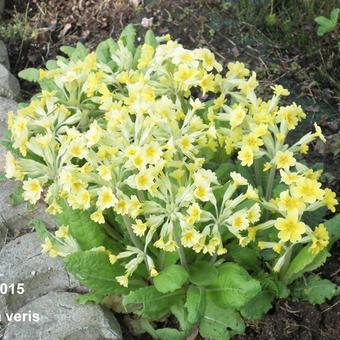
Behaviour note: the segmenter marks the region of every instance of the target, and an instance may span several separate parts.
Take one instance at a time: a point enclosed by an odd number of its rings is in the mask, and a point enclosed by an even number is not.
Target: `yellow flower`
[[[243,147],[248,148],[254,150],[258,150],[259,147],[263,145],[263,141],[254,133],[250,133],[243,138],[242,143]]]
[[[286,218],[279,218],[276,220],[275,227],[279,230],[278,237],[279,237],[281,241],[286,242],[286,241],[297,242],[301,240],[302,236],[306,229],[306,227],[304,223],[299,221],[298,219],[298,215],[295,211],[288,214]]]
[[[315,137],[319,137],[324,143],[326,143],[326,139],[322,132],[321,128],[315,123],[314,124],[315,130],[316,130],[314,134]]]
[[[261,216],[261,212],[260,205],[257,203],[255,203],[247,212],[247,216],[248,220],[252,223],[258,222]]]
[[[134,218],[138,216],[140,212],[142,206],[136,195],[132,195],[130,198],[130,200],[128,202],[128,212],[130,215],[130,216]]]
[[[241,211],[234,213],[228,220],[228,221],[234,229],[239,230],[237,231],[245,230],[248,228],[249,224],[249,220],[248,220],[246,212]]]
[[[288,190],[287,190],[280,193],[280,197],[277,201],[277,204],[280,210],[289,212],[290,211],[295,210],[302,211],[305,209],[305,205],[301,200],[300,198],[295,197],[291,197]]]
[[[46,210],[46,212],[52,215],[54,215],[58,214],[62,212],[62,209],[59,204],[56,203],[58,202],[53,201],[48,207]]]
[[[230,177],[231,177],[236,187],[241,186],[248,185],[248,181],[242,175],[234,171],[230,173]]]
[[[127,275],[123,275],[121,276],[117,276],[116,279],[117,282],[124,287],[128,287],[128,277]]]
[[[132,224],[131,226],[133,231],[136,235],[140,237],[144,236],[145,232],[147,228],[147,224],[142,221],[143,220],[137,219],[135,224]]]
[[[125,215],[128,214],[129,210],[129,201],[128,201],[124,199],[119,199],[116,203],[114,207],[114,209],[117,213],[121,215]]]
[[[285,152],[279,151],[276,154],[274,161],[275,161],[278,169],[284,169],[288,170],[290,167],[295,166],[296,162],[295,158],[293,157],[293,153],[289,151],[283,151]]]
[[[187,211],[189,215],[187,219],[187,223],[191,225],[193,225],[196,221],[200,219],[201,213],[202,212],[201,209],[197,203],[194,203],[189,207]]]
[[[146,44],[144,44],[141,49],[141,56],[138,62],[138,66],[136,67],[139,69],[143,69],[147,67],[148,67],[152,60],[154,52],[154,48],[150,45]]]
[[[300,176],[296,173],[292,173],[288,171],[280,170],[280,173],[282,181],[286,184],[289,185],[295,184],[300,178]]]
[[[99,176],[103,178],[104,180],[108,181],[112,179],[111,171],[109,167],[105,165],[100,165],[97,169]]]
[[[199,240],[200,239],[200,235],[194,228],[190,228],[185,230],[182,232],[181,242],[184,247],[188,247],[190,248],[194,246]]]
[[[196,188],[194,191],[194,196],[198,199],[205,202],[210,200],[212,193],[212,191],[209,185],[202,182],[197,184],[196,183]]]
[[[324,195],[324,191],[320,188],[321,184],[315,180],[310,179],[306,178],[300,178],[296,183],[295,185],[291,187],[292,194],[296,197],[301,198],[304,203],[313,203],[317,200],[322,200]]]
[[[323,202],[330,211],[334,213],[336,211],[335,207],[338,203],[337,198],[336,200],[336,195],[333,191],[328,188],[327,187],[324,191],[325,196],[324,194]]]
[[[312,238],[312,242],[311,249],[313,255],[317,254],[327,246],[329,242],[329,235],[327,230],[324,225],[325,224],[319,224],[315,229]]]
[[[13,155],[9,152],[6,153],[5,173],[6,178],[14,178],[18,180],[22,180],[24,177],[24,173],[21,171],[17,161]]]
[[[158,276],[158,274],[159,274],[157,270],[153,267],[152,269],[151,267],[150,274],[150,275],[152,278]]]
[[[309,146],[306,144],[302,144],[299,149],[300,153],[305,154],[307,154],[309,150]]]
[[[156,142],[152,142],[152,143],[145,145],[144,144],[143,150],[145,157],[147,163],[151,164],[155,164],[160,160],[162,153],[162,151],[160,145]]]
[[[23,182],[23,189],[24,191],[23,196],[24,200],[29,201],[31,204],[35,204],[40,198],[42,190],[43,190],[41,186],[39,181],[36,179],[30,179]]]
[[[99,209],[97,210],[90,215],[91,220],[92,220],[97,223],[102,224],[106,223],[105,222],[104,216],[103,215],[102,210]]]
[[[178,245],[176,243],[173,239],[169,239],[165,244],[164,246],[164,250],[168,252],[172,252],[176,250],[178,247]]]
[[[181,137],[178,142],[181,150],[183,150],[183,152],[187,152],[191,150],[193,147],[191,138],[189,136],[185,135],[186,136]]]
[[[99,209],[102,210],[115,206],[115,205],[118,201],[114,194],[113,193],[111,188],[109,187],[103,186],[98,192],[98,198],[96,204]]]
[[[150,173],[152,172],[145,170],[147,169],[143,169],[135,176],[135,180],[136,188],[139,190],[150,190],[154,183],[154,176]]]
[[[263,170],[264,172],[270,170],[272,168],[272,164],[270,162],[266,162],[264,165]]]
[[[69,237],[70,233],[69,232],[69,226],[66,226],[62,225],[55,233],[56,237],[61,238],[65,238]]]
[[[111,264],[115,264],[117,262],[118,258],[116,255],[110,253],[109,256],[109,261]]]
[[[241,161],[241,165],[244,166],[248,166],[248,167],[252,165],[253,163],[254,157],[253,152],[250,148],[244,147],[246,148],[242,148],[238,153],[238,157],[237,158]]]
[[[275,95],[280,96],[289,96],[290,94],[290,92],[286,89],[284,88],[280,85],[274,85],[276,86],[272,86],[271,89],[273,89],[273,90],[275,94]]]
[[[47,253],[52,257],[56,257],[60,254],[59,253],[57,249],[53,244],[51,240],[47,237],[46,236],[44,243],[42,245],[42,253]]]
[[[243,78],[248,76],[249,74],[249,70],[245,67],[244,63],[242,63],[237,61],[237,62],[232,63],[228,63],[228,65],[227,66],[229,71],[227,72],[227,76],[231,76],[234,75]]]
[[[230,123],[231,129],[233,129],[242,124],[243,121],[246,115],[246,111],[247,112],[243,106],[241,105],[237,105],[232,111],[229,117],[229,121]]]

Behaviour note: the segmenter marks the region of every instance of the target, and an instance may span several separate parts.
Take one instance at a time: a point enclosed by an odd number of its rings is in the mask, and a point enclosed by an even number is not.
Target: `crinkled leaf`
[[[330,246],[335,242],[340,239],[340,214],[337,214],[332,218],[324,223],[325,228],[328,230],[330,238]]]
[[[118,47],[117,43],[111,38],[108,39],[99,43],[96,49],[96,53],[97,61],[100,62],[107,64],[110,60],[111,62],[111,55]]]
[[[206,293],[204,289],[199,287],[197,287],[191,286],[187,291],[185,306],[188,312],[188,321],[193,324],[199,321],[204,312],[206,304]]]
[[[35,68],[28,68],[19,72],[18,75],[20,78],[31,82],[38,82],[39,80],[39,70]]]
[[[207,286],[211,284],[217,279],[218,273],[216,267],[212,264],[206,261],[199,261],[194,264],[190,266],[189,271],[190,277],[190,281],[198,286]]]
[[[158,291],[154,286],[147,286],[139,289],[131,292],[123,298],[123,304],[126,306],[131,305],[135,305],[135,309],[134,313],[148,319],[153,320],[159,320],[166,316],[170,311],[171,306],[175,304],[184,297],[184,290],[178,290],[174,292],[163,294]]]
[[[316,255],[312,254],[311,250],[309,245],[307,245],[301,249],[291,262],[286,272],[282,276],[282,281],[287,284],[292,282],[306,272],[311,271],[321,266],[325,262],[327,257],[331,255],[329,253],[327,250],[323,250]]]
[[[47,229],[45,223],[41,220],[37,219],[33,219],[30,223],[34,228],[37,234],[38,238],[42,241],[44,241],[49,235],[50,234]]]
[[[145,35],[145,43],[151,46],[155,49],[158,45],[157,39],[156,38],[152,30],[148,30]]]
[[[259,252],[256,250],[251,248],[245,247],[240,247],[237,243],[233,243],[228,246],[229,255],[230,254],[234,262],[238,263],[240,265],[247,270],[251,270],[255,272],[261,271],[260,270],[261,266],[259,258]]]
[[[192,326],[192,325],[188,320],[188,314],[184,305],[184,301],[183,300],[179,300],[177,303],[171,306],[171,313],[175,316],[179,323],[180,327],[180,329],[186,332],[190,330]]]
[[[261,273],[257,278],[260,282],[262,289],[262,290],[272,292],[276,297],[281,298],[287,298],[289,295],[289,290],[285,284],[281,281],[280,281],[271,275],[267,273]]]
[[[89,52],[86,48],[82,43],[78,42],[76,45],[76,47],[64,46],[61,47],[60,50],[69,57],[70,57],[71,60],[75,61],[82,60],[87,56]]]
[[[96,298],[98,299],[109,294],[125,293],[128,290],[119,284],[115,278],[117,276],[123,275],[124,271],[124,268],[118,264],[112,265],[109,261],[108,256],[105,252],[97,251],[86,251],[84,252],[80,251],[71,254],[64,258],[65,268],[77,278],[82,284],[91,289],[92,293],[96,294]]]
[[[317,32],[318,36],[322,36],[327,33],[332,31],[335,30],[337,24],[339,12],[340,10],[339,8],[336,8],[331,11],[330,18],[325,17],[323,16],[319,16],[315,18],[315,20],[318,24],[319,26]]]
[[[238,312],[231,308],[226,307],[222,308],[218,306],[214,303],[212,299],[208,298],[207,301],[207,305],[199,326],[199,331],[202,337],[206,339],[213,340],[228,340],[234,335],[243,333],[245,329],[244,323]]]
[[[182,287],[187,281],[189,276],[186,270],[182,266],[173,264],[167,267],[160,272],[154,279],[154,283],[155,287],[159,292],[163,293],[172,292]]]
[[[306,224],[310,226],[316,226],[323,221],[323,219],[325,216],[327,212],[327,208],[325,207],[320,207],[320,208],[314,211],[308,212],[306,212],[303,214],[302,221]]]
[[[260,320],[264,314],[268,312],[271,309],[272,305],[272,300],[273,302],[275,296],[273,292],[266,290],[262,290],[264,291],[260,291],[257,295],[241,308],[240,312],[244,318],[252,320]]]
[[[292,291],[292,298],[295,300],[301,300],[299,299],[306,300],[312,304],[321,304],[332,298],[340,293],[340,290],[338,286],[329,280],[325,279],[321,279],[318,275],[311,275],[305,280],[297,280]]]
[[[18,186],[10,195],[10,201],[13,206],[16,206],[21,204],[25,202],[24,198],[23,197],[23,193],[24,191],[21,186]]]
[[[164,328],[162,329],[157,329],[155,332],[159,339],[160,340],[183,340],[186,338],[184,332],[173,328]]]
[[[132,53],[133,56],[135,49],[135,45],[136,31],[132,24],[130,24],[124,28],[119,38],[119,40],[123,42],[124,46]]]
[[[63,208],[62,213],[56,215],[56,219],[59,226],[64,225],[68,225],[69,227],[70,233],[77,241],[79,245],[82,250],[86,250],[101,246],[104,246],[112,250],[115,250],[116,246],[114,242],[110,239],[105,231],[104,226],[93,221],[90,219],[91,212],[88,211],[74,210],[65,204],[61,207]]]
[[[208,290],[216,302],[218,304],[223,307],[232,307],[236,309],[239,309],[247,303],[260,292],[261,286],[259,282],[251,277],[246,270],[237,264],[233,263],[226,263],[218,268],[218,277],[215,283],[210,286]]]

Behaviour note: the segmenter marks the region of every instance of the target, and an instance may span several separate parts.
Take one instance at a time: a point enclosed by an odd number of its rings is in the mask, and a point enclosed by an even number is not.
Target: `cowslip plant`
[[[298,289],[305,284],[316,284],[318,277],[302,281],[302,275],[317,268],[327,260],[330,247],[339,237],[339,214],[329,221],[322,221],[327,209],[334,213],[337,202],[334,192],[327,188],[323,188],[319,180],[321,173],[308,167],[302,159],[316,138],[326,139],[318,125],[293,144],[287,142],[287,136],[306,115],[297,104],[279,106],[280,98],[290,93],[280,85],[273,86],[273,96],[267,100],[257,97],[255,91],[258,85],[255,73],[248,70],[242,62],[230,62],[225,71],[212,52],[205,48],[189,50],[167,36],[156,37],[149,30],[142,45],[136,46],[134,28],[128,25],[116,43],[111,38],[99,44],[95,52],[90,52],[82,45],[61,48],[66,56],[47,62],[46,69],[28,69],[21,72],[21,77],[38,83],[42,89],[29,103],[21,104],[17,114],[8,113],[8,141],[4,143],[11,149],[6,158],[6,177],[23,181],[23,198],[33,205],[41,198],[48,204],[47,211],[55,216],[59,228],[53,233],[48,231],[40,220],[33,223],[43,242],[42,251],[53,257],[62,257],[68,271],[75,275],[91,291],[78,301],[104,303],[120,313],[134,313],[139,317],[133,321],[135,331],[147,332],[156,339],[183,339],[198,332],[206,339],[226,339],[245,330],[244,319],[259,319],[269,310],[274,299],[289,297],[291,286],[295,297],[320,303],[337,294],[338,290],[330,281],[322,280],[327,289],[317,291],[318,296]],[[160,328],[158,322],[171,318],[171,314],[177,319],[176,328]]]

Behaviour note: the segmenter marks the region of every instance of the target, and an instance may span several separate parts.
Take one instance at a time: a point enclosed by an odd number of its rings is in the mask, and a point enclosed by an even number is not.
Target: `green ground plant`
[[[239,62],[228,63],[226,73],[211,51],[205,48],[189,50],[167,36],[155,37],[151,31],[147,32],[143,44],[136,46],[136,32],[132,26],[127,26],[117,41],[109,39],[100,43],[95,52],[90,52],[79,42],[76,47],[62,47],[65,56],[47,62],[46,69],[28,69],[21,72],[20,77],[39,84],[42,90],[27,103],[21,104],[18,114],[8,113],[8,139],[3,143],[10,149],[6,158],[6,177],[23,181],[23,198],[32,205],[42,198],[48,205],[47,211],[55,216],[58,228],[54,233],[48,231],[41,221],[32,221],[42,242],[42,250],[51,256],[63,258],[66,269],[91,290],[82,296],[78,303],[92,301],[109,304],[116,312],[136,314],[134,329],[142,333],[147,332],[155,339],[184,339],[198,330],[204,339],[227,339],[245,331],[245,319],[258,320],[270,309],[275,299],[290,297],[320,304],[338,294],[339,290],[334,283],[309,273],[325,263],[332,245],[339,237],[339,215],[325,221],[327,209],[334,213],[337,202],[334,192],[319,183],[320,171],[314,171],[306,166],[303,157],[316,138],[326,142],[319,125],[291,145],[286,142],[287,136],[305,116],[303,109],[295,104],[279,106],[280,98],[290,93],[280,85],[273,86],[273,96],[267,100],[257,97],[255,90],[258,85],[256,75]],[[167,320],[171,316],[176,317],[178,327],[160,329],[157,322]]]

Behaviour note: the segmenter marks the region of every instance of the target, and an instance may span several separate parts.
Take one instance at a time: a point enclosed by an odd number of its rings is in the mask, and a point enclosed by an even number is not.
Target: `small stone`
[[[111,339],[122,340],[121,330],[118,323],[114,316],[110,311],[92,303],[88,303],[81,305],[76,304],[75,300],[82,295],[74,293],[64,292],[52,292],[35,300],[21,308],[18,312],[21,315],[30,315],[39,321],[27,321],[10,322],[7,326],[3,340],[23,339],[28,340],[44,339],[55,340],[59,339],[76,340],[83,339],[81,340]]]
[[[23,286],[24,290],[24,294],[11,294],[9,291],[8,294],[0,295],[0,313],[2,322],[6,322],[4,313],[14,313],[23,306],[33,300],[52,291],[66,291],[77,287],[79,283],[69,276],[63,266],[63,261],[59,258],[53,258],[41,253],[41,241],[37,238],[36,233],[31,233],[20,237],[6,244],[0,253],[0,284],[3,283],[7,285],[14,284],[16,287],[20,282]],[[48,269],[53,267],[53,271]]]
[[[1,39],[0,42],[0,64],[1,64],[6,67],[7,70],[10,70],[10,65],[8,56],[7,49],[3,41]],[[0,2],[0,9],[1,7],[1,0]]]
[[[6,68],[6,67],[0,64],[0,96],[3,97],[12,99],[17,98],[20,92],[20,86],[19,82]]]

